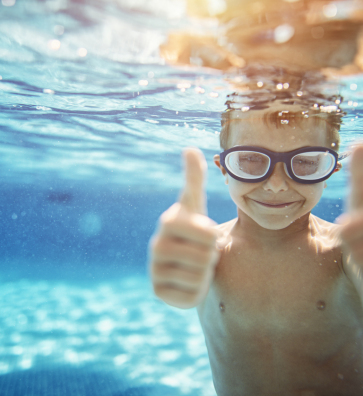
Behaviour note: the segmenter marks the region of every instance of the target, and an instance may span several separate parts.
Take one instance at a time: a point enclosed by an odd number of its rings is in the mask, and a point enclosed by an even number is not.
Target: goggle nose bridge
[[[278,163],[282,163],[284,168],[285,174],[291,179],[292,179],[287,165],[284,157],[282,156],[275,156],[274,161],[269,155],[269,166],[265,174],[265,175],[269,174],[268,175],[267,181],[270,178],[275,168]],[[291,164],[291,159],[293,158],[290,158],[289,161]]]

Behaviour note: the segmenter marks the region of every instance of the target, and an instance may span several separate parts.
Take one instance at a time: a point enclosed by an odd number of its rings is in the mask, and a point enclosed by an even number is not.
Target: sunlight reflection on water
[[[196,313],[192,311],[182,311],[168,307],[153,296],[146,278],[129,277],[118,281],[90,286],[43,281],[32,281],[22,280],[3,284],[0,293],[1,308],[0,313],[1,330],[0,337],[0,374],[9,374],[19,370],[38,369],[58,364],[67,364],[76,367],[89,367],[113,371],[121,371],[125,380],[129,379],[140,384],[162,384],[181,389],[186,394],[214,395],[208,359],[203,337]],[[186,332],[180,333],[179,328],[185,328]]]

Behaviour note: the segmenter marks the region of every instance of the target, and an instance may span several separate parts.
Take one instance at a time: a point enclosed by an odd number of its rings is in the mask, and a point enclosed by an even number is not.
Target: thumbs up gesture
[[[359,278],[362,283],[363,281],[363,145],[359,145],[353,152],[351,163],[351,192],[349,204],[349,213],[344,215],[343,226],[341,232],[341,236],[345,251],[348,255],[346,262],[348,273],[356,279]],[[362,284],[362,292],[363,290],[363,282]]]
[[[189,149],[184,152],[185,172],[185,185],[178,202],[173,205],[161,215],[158,228],[150,243],[150,270],[154,291],[156,295],[170,305],[181,308],[192,308],[199,304],[207,294],[214,273],[214,269],[219,260],[220,253],[216,247],[216,242],[218,233],[215,228],[216,224],[206,216],[206,208],[205,195],[203,186],[207,165],[203,155],[198,149]]]

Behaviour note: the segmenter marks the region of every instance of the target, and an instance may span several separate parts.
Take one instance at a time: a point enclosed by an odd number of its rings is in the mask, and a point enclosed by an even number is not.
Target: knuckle
[[[197,295],[194,293],[188,293],[190,294],[186,294],[184,298],[184,303],[187,305],[194,305],[196,300]]]
[[[160,221],[159,232],[162,235],[172,235],[177,231],[175,230],[179,227],[179,223],[178,220],[174,218],[174,219],[167,218],[166,220]]]
[[[153,285],[154,293],[157,297],[162,298],[165,292],[165,287],[164,287],[160,284],[155,284]]]
[[[173,205],[160,216],[159,221],[160,225],[170,225],[174,224],[178,217],[180,213],[180,205],[176,203],[176,204]]]
[[[162,248],[162,241],[160,237],[156,236],[154,237],[153,237],[150,244],[152,252],[155,254],[159,254]]]
[[[192,285],[194,286],[198,286],[203,282],[205,275],[203,272],[197,272],[199,273],[194,273],[190,280]]]
[[[153,275],[156,279],[165,281],[169,278],[170,278],[168,269],[163,265],[160,263],[156,262],[153,267],[152,272]]]
[[[211,249],[206,249],[202,251],[200,255],[200,263],[205,266],[212,262],[213,258],[213,250]]]
[[[206,229],[206,238],[208,242],[208,244],[212,245],[216,245],[215,244],[218,238],[218,235],[216,231],[212,229],[208,229],[207,231]]]
[[[163,237],[157,237],[153,245],[153,251],[154,255],[156,258],[170,255],[170,252],[173,244],[167,238]]]

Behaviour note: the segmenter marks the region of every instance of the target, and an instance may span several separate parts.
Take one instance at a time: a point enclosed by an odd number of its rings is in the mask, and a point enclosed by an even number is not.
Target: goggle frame
[[[265,180],[269,178],[273,172],[275,165],[280,162],[283,162],[288,175],[291,179],[299,183],[306,184],[314,184],[327,180],[337,169],[337,163],[351,154],[350,152],[345,152],[340,155],[332,149],[320,146],[312,147],[305,147],[288,152],[276,152],[268,150],[264,148],[253,146],[235,146],[220,153],[220,163],[231,177],[239,181],[249,183],[257,183]],[[270,159],[270,163],[269,168],[265,175],[257,178],[242,178],[234,174],[226,165],[225,161],[228,154],[238,151],[250,151],[267,155]],[[296,176],[293,171],[291,166],[292,158],[296,155],[309,152],[323,152],[332,154],[335,160],[335,163],[331,171],[323,177],[318,179],[302,179]]]

